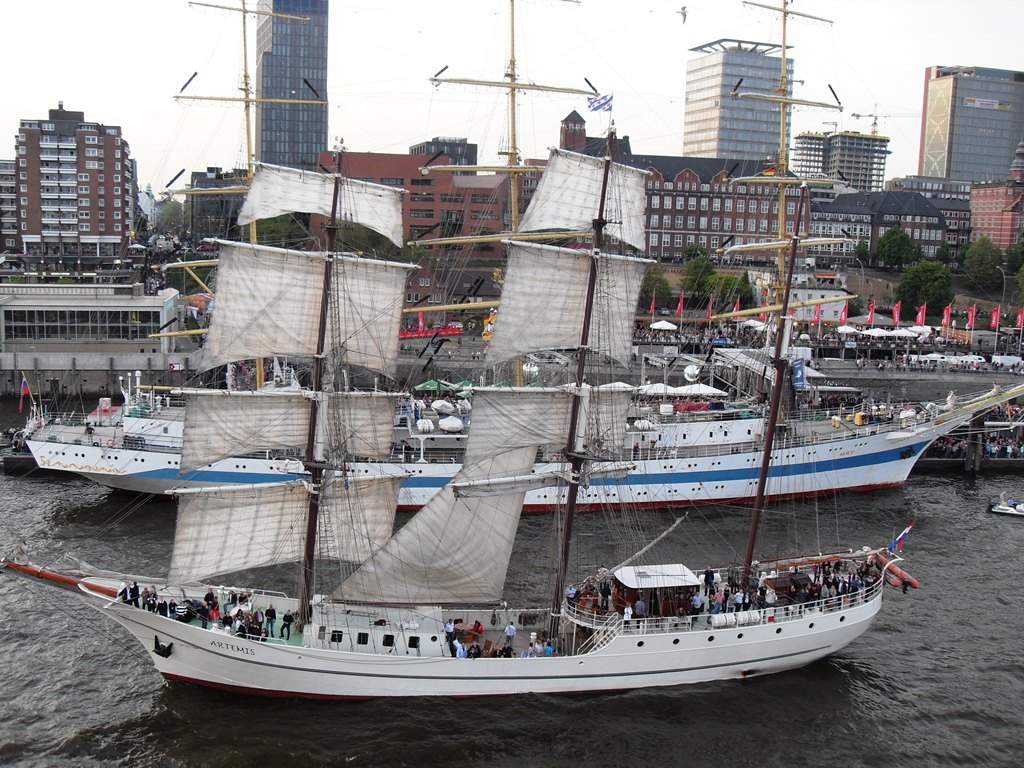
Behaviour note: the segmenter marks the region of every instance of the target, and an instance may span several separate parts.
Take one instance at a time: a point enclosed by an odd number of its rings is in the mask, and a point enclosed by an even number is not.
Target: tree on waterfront
[[[1019,273],[1024,266],[1024,244],[1019,243],[1010,247],[1006,251],[1005,259],[1007,267],[1007,272],[1015,274]]]
[[[867,264],[870,256],[870,248],[869,243],[865,240],[861,239],[856,243],[853,254],[856,260],[863,266]]]
[[[167,197],[160,206],[155,223],[156,230],[161,233],[170,233],[179,234],[182,228],[184,219],[183,217],[184,211],[182,203],[172,197]]]
[[[668,299],[672,294],[672,290],[670,285],[664,274],[664,268],[656,264],[652,264],[647,267],[641,287],[641,297],[644,301],[649,303],[652,297],[663,300]]]
[[[1002,254],[997,246],[987,237],[982,237],[968,248],[964,261],[964,271],[970,284],[975,288],[984,289],[993,289],[1001,285],[1002,277],[999,268],[1002,263]]]
[[[684,294],[697,296],[706,294],[708,281],[715,275],[715,266],[706,256],[700,255],[689,260],[681,269],[681,289]]]
[[[924,260],[905,271],[895,290],[896,298],[904,304],[906,315],[911,310],[926,302],[935,311],[949,304],[954,298],[952,274],[946,266],[935,261]]]
[[[914,247],[910,236],[899,227],[895,226],[888,229],[878,240],[876,251],[876,261],[885,266],[898,268],[912,261],[915,254]]]
[[[935,257],[935,261],[947,266],[954,260],[955,255],[947,242],[942,241],[936,250]]]
[[[740,299],[741,306],[746,307],[751,303],[751,293],[746,271],[739,275],[713,273],[704,283],[705,292],[715,298],[716,303],[729,302],[734,302],[736,298]]]

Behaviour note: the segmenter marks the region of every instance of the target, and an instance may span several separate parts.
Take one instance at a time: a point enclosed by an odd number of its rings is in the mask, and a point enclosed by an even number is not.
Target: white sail
[[[560,388],[504,387],[488,388],[474,388],[472,420],[472,435],[486,435],[486,439],[471,439],[466,449],[465,463],[474,463],[492,452],[501,452],[528,445],[536,447],[565,445],[571,409],[572,399],[567,391]]]
[[[586,450],[589,455],[606,455],[622,448],[625,440],[627,417],[632,401],[632,390],[601,390],[591,387],[586,428]]]
[[[333,542],[325,542],[321,531],[321,550],[341,560],[362,563],[389,540],[393,532],[398,491],[403,475],[350,478],[335,473],[323,486],[321,493],[321,515],[327,523],[321,530],[330,530]]]
[[[250,188],[238,217],[239,225],[294,212],[319,214],[327,217],[331,216],[336,179],[338,183],[336,219],[362,225],[386,237],[398,247],[402,248],[402,197],[404,190],[328,174],[264,164],[260,164],[256,168]]]
[[[556,149],[552,149],[542,177],[520,224],[520,232],[553,230],[580,231],[591,230],[600,209],[602,183],[606,164],[604,159]],[[613,163],[610,168],[605,205],[605,236],[618,239],[641,251],[646,248],[645,220],[646,200],[645,183],[646,171]]]
[[[181,468],[184,472],[227,457],[256,451],[305,448],[309,427],[311,393],[299,391],[267,392],[242,392],[222,390],[187,390],[190,406],[186,409]],[[370,458],[385,458],[390,454],[394,408],[402,395],[382,392],[345,392],[325,394],[322,399],[327,403],[327,422],[332,444],[344,446],[349,454]]]
[[[309,500],[306,484],[301,481],[241,488],[225,487],[211,491],[182,494],[179,501],[178,518],[168,583],[183,584],[249,568],[297,561],[301,559],[304,547]],[[392,533],[398,488],[402,476],[348,477],[336,475],[322,485],[320,501],[321,514],[332,539],[329,547],[331,554],[344,560],[362,562],[388,540]]]
[[[509,251],[507,272],[502,290],[501,308],[487,355],[491,363],[543,350],[576,348],[580,343],[591,260],[598,258],[598,273],[589,347],[619,361],[628,361],[631,350],[631,337],[643,275],[649,261],[635,258],[604,255],[594,256],[591,252],[537,244],[506,241]]]
[[[312,356],[315,352],[325,266],[329,263],[323,254],[298,251],[220,241],[216,306],[204,346],[201,370],[243,359],[280,356]],[[327,349],[344,348],[347,362],[393,376],[396,365],[402,296],[408,271],[417,268],[413,265],[344,256],[334,258],[333,293],[337,298]]]
[[[183,495],[179,501],[177,527],[168,578],[169,584],[184,584],[247,568],[296,561],[302,556],[308,496],[303,483],[289,483],[279,485]]]
[[[446,486],[381,548],[358,569],[335,591],[334,596],[343,600],[424,605],[483,602],[495,602],[500,598],[525,493],[522,489],[506,495],[465,498],[456,498],[451,486]],[[454,480],[474,480],[497,476],[507,477],[527,474],[533,466],[537,447],[527,446],[504,453],[496,453],[474,464],[464,464]]]

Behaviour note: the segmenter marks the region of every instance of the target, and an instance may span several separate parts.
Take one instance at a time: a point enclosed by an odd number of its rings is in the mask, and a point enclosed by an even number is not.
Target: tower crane
[[[878,118],[916,117],[920,113],[895,113],[879,114],[876,107],[874,113],[851,113],[851,117],[856,119],[867,118],[872,118],[871,129],[871,135],[878,135]]]

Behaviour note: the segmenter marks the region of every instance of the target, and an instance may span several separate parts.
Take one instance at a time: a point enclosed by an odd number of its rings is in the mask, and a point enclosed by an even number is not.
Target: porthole
[[[711,642],[714,640],[714,636],[712,635],[708,637],[708,641]]]
[[[679,644],[679,640],[680,639],[676,638],[674,639],[673,640],[673,645],[677,645]]]
[[[776,628],[776,634],[780,634],[782,632],[782,628],[780,627],[778,628]]]
[[[840,616],[839,620],[840,622],[844,622],[846,617],[844,616]]]
[[[809,629],[813,629],[815,625],[814,622],[811,622],[808,626]]]
[[[737,639],[742,639],[744,635],[743,633],[738,633],[737,635]]]
[[[638,649],[639,647],[644,647],[644,641],[638,641],[637,644]]]

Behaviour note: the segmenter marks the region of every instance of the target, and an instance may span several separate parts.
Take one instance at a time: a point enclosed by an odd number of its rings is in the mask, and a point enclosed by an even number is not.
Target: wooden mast
[[[570,459],[570,474],[561,539],[560,557],[555,575],[548,634],[554,642],[558,635],[564,587],[568,565],[581,471],[586,458],[577,442],[581,410],[581,401],[590,341],[590,333],[598,271],[598,261],[603,243],[603,230],[606,224],[605,215],[605,206],[612,161],[612,152],[615,134],[613,126],[608,133],[606,155],[597,215],[593,221],[594,243],[589,271],[575,377],[575,391],[572,403],[565,455]]]
[[[298,622],[300,627],[308,622],[311,612],[311,602],[314,586],[315,564],[320,502],[320,493],[324,467],[322,457],[317,456],[319,412],[326,341],[327,322],[334,262],[334,252],[338,227],[337,218],[342,160],[342,150],[337,151],[331,214],[325,226],[327,234],[326,263],[322,287],[316,353],[313,358],[311,388],[314,396],[310,401],[310,419],[307,433],[305,467],[310,475],[310,488],[301,574],[302,578],[299,597]]]

